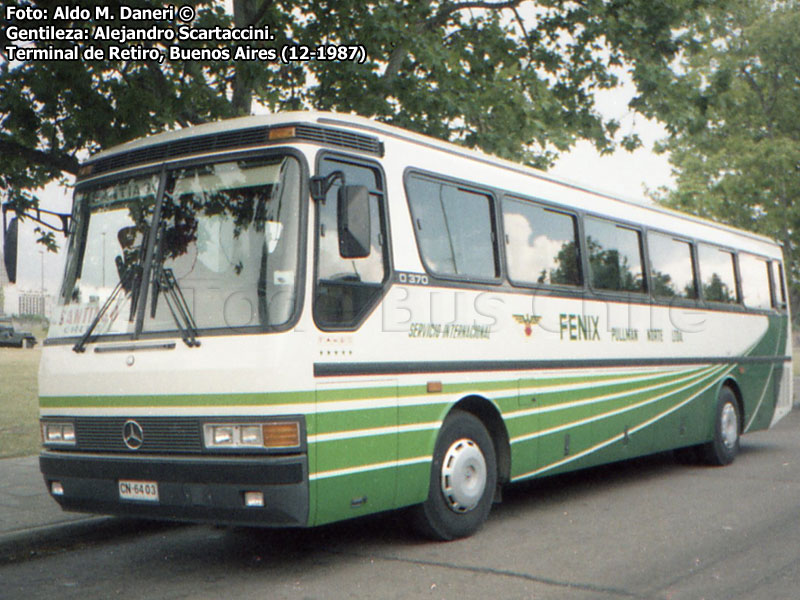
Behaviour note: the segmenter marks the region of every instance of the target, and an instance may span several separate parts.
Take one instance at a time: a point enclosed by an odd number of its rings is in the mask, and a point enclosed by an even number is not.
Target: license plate
[[[142,501],[155,502],[159,501],[158,487],[157,482],[148,481],[120,480],[118,486],[120,499]]]

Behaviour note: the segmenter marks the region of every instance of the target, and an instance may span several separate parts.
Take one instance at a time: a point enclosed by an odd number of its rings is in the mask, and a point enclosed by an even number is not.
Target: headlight
[[[205,447],[209,449],[253,449],[257,448],[276,449],[286,449],[299,448],[301,444],[300,422],[287,420],[285,421],[278,421],[254,423],[208,423],[203,425]]]
[[[41,426],[42,440],[44,445],[67,445],[72,446],[76,445],[76,439],[74,423],[70,422],[50,421],[42,421]]]
[[[234,445],[235,428],[232,426],[212,426],[211,430],[212,434],[211,437],[213,446],[230,446]]]

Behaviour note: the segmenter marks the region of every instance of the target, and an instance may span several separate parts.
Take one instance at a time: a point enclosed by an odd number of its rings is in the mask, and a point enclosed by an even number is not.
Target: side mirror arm
[[[310,179],[310,185],[311,197],[315,202],[324,203],[328,192],[334,183],[340,179],[343,186],[345,183],[345,176],[342,170],[337,170],[326,176],[315,176]]]
[[[7,232],[7,212],[12,211],[23,217],[28,218],[51,230],[61,233],[67,237],[69,234],[69,223],[72,215],[65,213],[60,213],[36,207],[25,210],[19,211],[9,203],[5,203],[2,207],[3,221],[3,230]],[[42,219],[42,214],[49,215],[56,217],[60,220],[60,225],[48,222]]]

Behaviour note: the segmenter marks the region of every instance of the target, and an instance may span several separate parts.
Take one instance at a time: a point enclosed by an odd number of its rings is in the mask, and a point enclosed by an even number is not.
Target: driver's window
[[[384,221],[384,187],[380,171],[376,168],[337,157],[324,157],[320,164],[319,175],[325,176],[337,171],[343,172],[346,185],[364,185],[369,192],[369,202],[371,239],[369,255],[363,258],[342,258],[339,249],[337,220],[338,194],[343,184],[338,178],[326,195],[326,201],[317,205],[316,253],[317,257],[314,314],[317,324],[324,329],[350,328],[357,325],[380,298],[383,286],[388,277],[388,267]]]

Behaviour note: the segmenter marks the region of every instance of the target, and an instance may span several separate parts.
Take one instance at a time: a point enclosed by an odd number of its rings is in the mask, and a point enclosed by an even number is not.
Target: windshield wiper
[[[77,353],[81,353],[85,351],[86,345],[90,339],[94,330],[97,326],[102,318],[119,295],[121,291],[125,290],[127,295],[133,287],[136,279],[136,275],[139,270],[135,265],[126,268],[124,274],[116,285],[107,299],[79,341],[71,348]]]
[[[172,269],[163,267],[164,253],[165,224],[161,223],[156,240],[156,250],[154,258],[154,266],[152,282],[151,318],[155,318],[157,310],[159,296],[163,292],[168,308],[184,342],[189,347],[199,347],[202,343],[197,339],[198,335],[197,327],[192,314]]]
[[[153,291],[151,309],[151,318],[155,317],[159,294],[163,292],[170,313],[181,334],[184,343],[190,347],[199,347],[202,343],[197,339],[198,335],[197,326],[172,269],[163,267],[159,260],[153,276]]]

